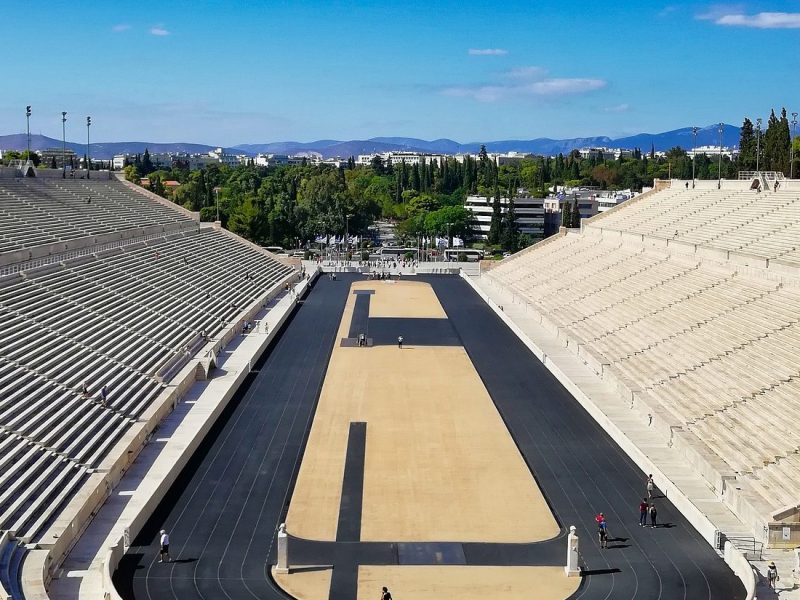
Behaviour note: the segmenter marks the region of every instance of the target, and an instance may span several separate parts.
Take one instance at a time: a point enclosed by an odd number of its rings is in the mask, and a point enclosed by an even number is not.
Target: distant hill
[[[642,133],[632,136],[614,139],[605,136],[561,139],[539,138],[528,140],[507,140],[461,143],[448,139],[426,140],[403,137],[377,137],[365,140],[321,140],[310,142],[285,141],[256,144],[241,144],[228,149],[233,152],[253,156],[259,153],[272,154],[287,154],[314,153],[326,157],[346,157],[376,152],[405,151],[452,154],[461,153],[476,154],[483,143],[489,152],[518,152],[551,155],[566,153],[578,148],[602,146],[613,148],[638,148],[647,153],[652,146],[658,151],[664,151],[677,146],[690,150],[694,143],[691,128],[684,128],[661,133]],[[173,152],[206,153],[216,147],[208,145],[185,143],[115,142],[92,143],[91,153],[94,158],[109,159],[116,154],[141,153],[147,148],[152,152]],[[697,146],[715,146],[719,144],[718,125],[712,125],[699,129],[697,136]],[[24,150],[26,146],[26,134],[0,135],[0,149]],[[61,147],[61,141],[41,135],[31,135],[31,146],[33,150]],[[733,146],[738,145],[740,130],[738,126],[724,125],[723,146]],[[87,150],[84,143],[67,142],[67,146],[81,156]]]

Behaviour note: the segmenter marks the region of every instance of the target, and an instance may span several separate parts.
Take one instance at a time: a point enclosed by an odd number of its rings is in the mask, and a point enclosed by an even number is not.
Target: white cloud
[[[581,94],[601,89],[608,84],[605,80],[593,78],[569,78],[549,77],[546,69],[539,67],[518,67],[500,74],[501,82],[475,85],[449,86],[441,89],[440,93],[447,96],[471,98],[479,102],[487,103],[516,98],[542,98]]]
[[[468,54],[472,56],[502,56],[508,54],[508,50],[504,49],[497,48],[493,48],[479,49],[472,48],[468,50]]]
[[[150,28],[149,32],[153,35],[158,36],[165,36],[170,35],[170,31],[166,30],[163,25],[157,25]]]
[[[117,24],[112,27],[112,31],[117,33],[126,31],[131,29],[131,26],[127,24]]]
[[[740,13],[722,15],[713,20],[716,25],[746,27],[764,29],[795,29],[800,28],[800,13],[772,12],[762,12],[752,15]]]
[[[628,103],[623,103],[613,106],[605,107],[602,111],[609,113],[624,113],[630,111],[631,107]]]

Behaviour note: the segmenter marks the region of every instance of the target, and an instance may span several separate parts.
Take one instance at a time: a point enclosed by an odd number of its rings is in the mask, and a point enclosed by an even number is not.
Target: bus
[[[481,260],[484,258],[484,254],[483,250],[462,248],[450,248],[444,250],[444,259],[448,262],[476,262]]]
[[[381,247],[378,254],[381,259],[386,260],[401,260],[410,254],[414,260],[418,257],[418,248],[409,247]]]

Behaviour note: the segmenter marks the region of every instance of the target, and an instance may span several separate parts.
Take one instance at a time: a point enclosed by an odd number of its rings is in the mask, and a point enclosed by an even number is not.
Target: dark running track
[[[564,554],[564,528],[576,524],[587,573],[573,599],[737,599],[745,596],[742,584],[666,499],[657,499],[661,528],[638,527],[638,506],[644,487],[644,475],[463,281],[455,277],[419,278],[431,282],[450,320],[537,479],[563,530],[559,539],[538,544],[404,544],[345,542],[319,543],[294,540],[297,553],[336,565],[331,598],[355,598],[355,564],[425,564],[438,547],[457,564],[560,564]],[[125,600],[286,598],[267,574],[275,560],[274,535],[286,509],[319,392],[352,276],[341,275],[335,283],[322,278],[249,382],[236,397],[122,561],[114,581]],[[594,533],[593,515],[602,510],[609,519],[610,549],[600,552]],[[173,564],[157,564],[158,531],[163,527],[170,532]],[[403,330],[406,345],[413,347],[416,330]],[[340,531],[357,533],[358,527],[340,520]]]

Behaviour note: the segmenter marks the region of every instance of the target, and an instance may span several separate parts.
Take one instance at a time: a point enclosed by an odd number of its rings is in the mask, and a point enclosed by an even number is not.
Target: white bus
[[[484,257],[484,253],[482,250],[462,248],[450,248],[444,250],[444,255],[445,261],[452,262],[476,262],[482,260]]]

